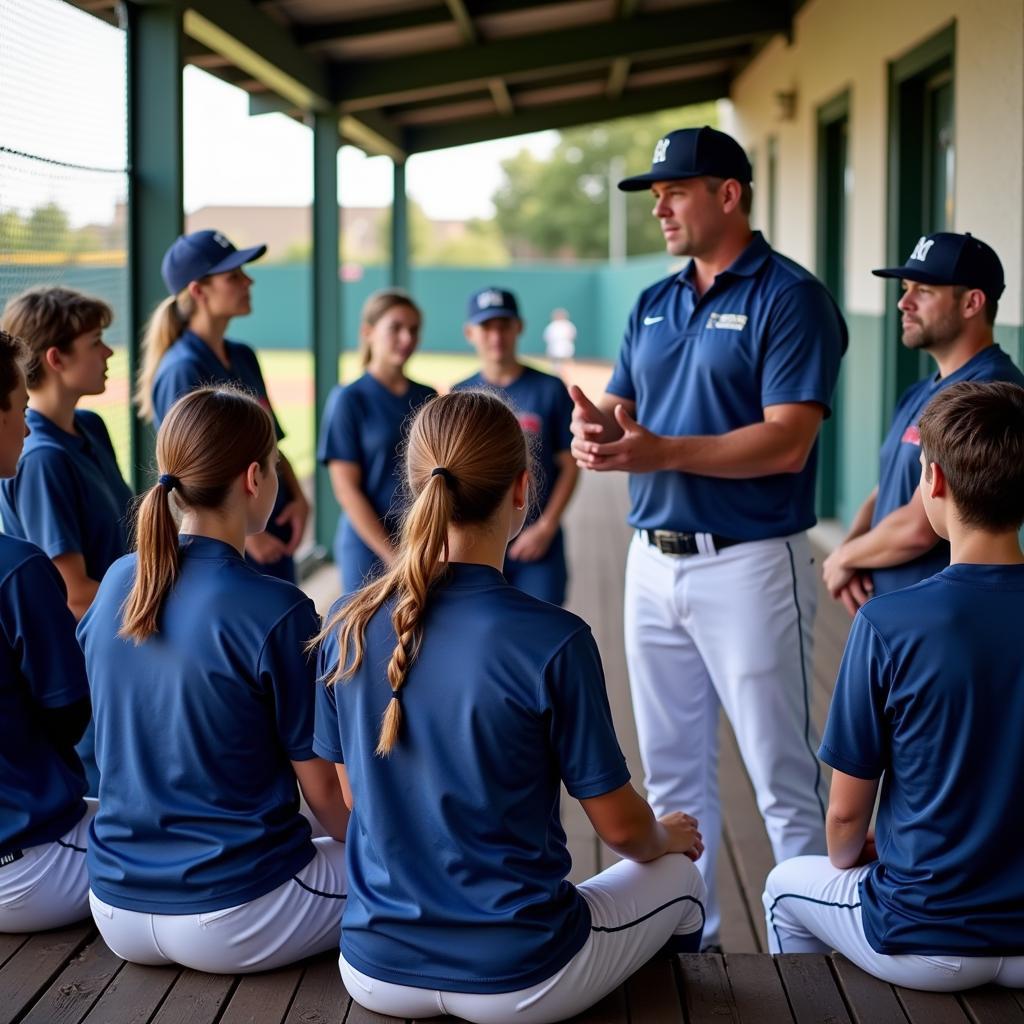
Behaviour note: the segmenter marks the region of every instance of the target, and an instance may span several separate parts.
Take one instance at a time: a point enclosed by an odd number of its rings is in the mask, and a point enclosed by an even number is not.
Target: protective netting
[[[128,185],[126,48],[124,32],[59,0],[0,0],[0,306],[25,288],[60,284],[100,297],[114,308],[115,320],[105,337],[114,350],[106,394],[82,400],[82,405],[96,409],[106,420],[123,472],[128,476],[130,407],[126,346],[127,339],[126,202]]]

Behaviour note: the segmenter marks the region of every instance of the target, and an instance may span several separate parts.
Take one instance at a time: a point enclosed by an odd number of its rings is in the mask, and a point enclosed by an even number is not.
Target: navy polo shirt
[[[537,493],[537,510],[531,518],[536,518],[546,506],[559,471],[555,456],[570,449],[572,438],[570,427],[573,408],[573,403],[563,382],[559,378],[525,365],[519,377],[508,385],[501,387],[490,384],[480,372],[455,385],[455,389],[481,388],[496,391],[503,395],[515,411],[523,430],[531,440],[538,470]]]
[[[154,411],[154,425],[157,429],[173,404],[181,397],[200,387],[230,384],[241,387],[255,397],[271,416],[279,443],[286,436],[274,413],[256,353],[247,345],[225,339],[224,343],[229,365],[225,366],[206,342],[191,330],[186,329],[167,351],[159,365],[153,381],[152,396]],[[285,505],[292,500],[291,492],[282,483],[266,531],[279,539],[290,540],[291,526],[278,526],[274,521]],[[274,563],[256,566],[263,572],[290,582],[294,582],[294,562],[289,555]]]
[[[396,395],[369,373],[365,373],[348,386],[336,386],[330,393],[324,414],[317,455],[318,460],[325,465],[333,460],[356,463],[362,471],[362,488],[378,516],[388,531],[394,533],[399,525],[401,511],[398,499],[401,482],[401,463],[399,450],[409,418],[424,403],[437,394],[432,387],[411,381],[404,395]],[[340,547],[349,544],[364,546],[344,516],[338,526],[336,545]]]
[[[161,914],[196,914],[238,905],[264,895],[289,879],[315,856],[308,823],[299,812],[297,785],[290,761],[312,759],[315,666],[303,647],[319,628],[313,603],[293,585],[258,573],[227,543],[205,537],[182,535],[180,574],[160,613],[158,632],[140,645],[117,636],[137,565],[134,553],[112,565],[78,631],[89,676],[96,729],[96,755],[100,770],[99,811],[91,826],[88,862],[92,890],[105,902],[124,909]]]
[[[839,309],[823,285],[801,266],[773,251],[758,231],[731,267],[719,274],[703,296],[698,297],[693,284],[694,264],[644,290],[633,310],[607,392],[636,402],[638,423],[655,433],[668,436],[718,435],[762,421],[765,406],[813,401],[829,410],[841,358],[847,346],[847,331]],[[815,523],[814,502],[817,444],[801,472],[744,479],[723,479],[673,471],[630,474],[631,525],[638,528],[714,533],[739,540],[750,541],[783,536],[807,529]]]
[[[1020,781],[1024,776],[1024,747],[1019,736],[1024,715],[1024,662],[1019,644],[1012,641],[1024,619],[1024,565],[955,564],[911,587],[869,601],[856,616],[845,651],[819,756],[835,769],[862,779],[882,779],[876,829],[878,860],[860,885],[864,933],[871,947],[883,954],[1024,956],[1024,872],[1020,871],[1024,832],[1020,810]]]
[[[66,707],[89,697],[84,662],[74,634],[75,622],[67,606],[63,581],[51,562],[34,544],[0,535],[0,855],[54,841],[69,831],[85,813],[86,778],[80,763],[69,751],[58,751],[38,725],[38,710]]]
[[[952,384],[967,380],[984,381],[1008,381],[1024,386],[1024,375],[997,345],[991,345],[978,353],[959,369],[943,378],[936,374],[914,384],[901,396],[894,413],[892,425],[881,448],[878,492],[871,526],[875,527],[884,518],[910,501],[919,484],[921,470],[918,422],[925,407],[935,394]],[[949,564],[950,551],[948,542],[940,539],[931,550],[901,565],[871,570],[876,594],[882,594],[914,584],[940,571]]]
[[[83,556],[88,577],[100,581],[109,566],[129,549],[128,513],[133,494],[120,472],[104,420],[92,411],[76,410],[73,416],[77,434],[68,433],[37,411],[29,408],[25,418],[30,429],[15,477],[0,481],[0,509],[6,534],[34,542],[50,559],[75,552]]]
[[[348,682],[318,689],[314,752],[346,766],[355,799],[347,840],[348,897],[342,923],[341,950],[349,963],[372,978],[422,988],[485,993],[516,991],[551,977],[579,951],[591,931],[588,905],[566,879],[571,863],[559,814],[560,783],[578,800],[602,795],[623,786],[630,778],[613,730],[599,655],[588,626],[575,615],[512,588],[495,568],[476,564],[455,564],[430,596],[422,644],[401,692],[403,721],[398,742],[388,759],[374,755],[381,717],[392,694],[384,672],[395,642],[388,604],[367,624],[365,658]],[[338,660],[337,641],[331,635],[320,650],[320,675],[328,677]]]

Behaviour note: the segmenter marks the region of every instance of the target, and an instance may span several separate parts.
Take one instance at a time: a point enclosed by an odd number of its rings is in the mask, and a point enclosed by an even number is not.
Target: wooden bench
[[[892,1024],[1024,1024],[1024,992],[987,987],[956,995],[937,995],[896,988],[870,977],[840,956],[800,955],[767,956],[760,895],[773,861],[770,846],[731,732],[723,721],[720,766],[724,830],[719,869],[724,954],[655,959],[576,1021],[592,1024]],[[0,936],[0,1024],[397,1024],[353,1004],[341,983],[333,953],[287,969],[244,977],[218,976],[174,968],[148,968],[124,963],[110,952],[89,923],[34,936]],[[627,544],[625,479],[621,476],[584,474],[567,529],[572,576],[569,605],[591,624],[603,654],[613,717],[636,783],[643,777],[629,700],[622,636],[622,583]],[[819,729],[823,723],[848,624],[844,611],[822,595],[817,621],[812,711]],[[580,881],[611,863],[614,856],[600,843],[576,802],[566,799],[564,817],[574,861],[573,880]],[[315,585],[321,607],[332,598],[334,570],[329,568]]]

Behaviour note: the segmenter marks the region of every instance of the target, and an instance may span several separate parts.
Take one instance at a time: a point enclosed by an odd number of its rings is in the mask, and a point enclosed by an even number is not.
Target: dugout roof
[[[183,0],[183,59],[249,92],[252,113],[283,111],[298,117],[310,112],[336,111],[343,139],[372,153],[385,153],[400,161],[414,153],[550,128],[560,128],[726,97],[733,77],[775,33],[789,33],[800,0]],[[113,22],[117,19],[118,0],[71,0],[75,5]]]

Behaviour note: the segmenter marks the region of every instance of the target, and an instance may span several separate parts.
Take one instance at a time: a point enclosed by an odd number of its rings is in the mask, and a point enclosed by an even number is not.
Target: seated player
[[[91,717],[84,661],[74,635],[75,624],[60,575],[43,551],[27,541],[0,534],[0,933],[38,931],[62,926],[88,916],[88,879],[85,856],[89,824],[97,808],[94,800],[82,800],[87,788],[84,770],[74,748]],[[0,477],[13,477],[26,435],[27,388],[19,363],[27,354],[16,339],[0,329]]]
[[[1024,839],[1019,806],[1019,781],[1024,775],[1024,747],[1019,738],[1024,715],[1024,648],[1016,637],[1024,620],[1024,560],[1017,535],[1024,518],[1024,388],[1008,382],[964,382],[949,386],[930,401],[921,418],[921,497],[932,528],[951,545],[951,564],[932,578],[868,601],[854,618],[819,755],[834,768],[827,824],[828,857],[798,857],[778,865],[768,877],[764,899],[771,952],[838,951],[862,968],[889,983],[932,991],[955,991],[990,982],[1012,987],[1024,987]],[[876,829],[869,827],[879,785],[881,790]]]

